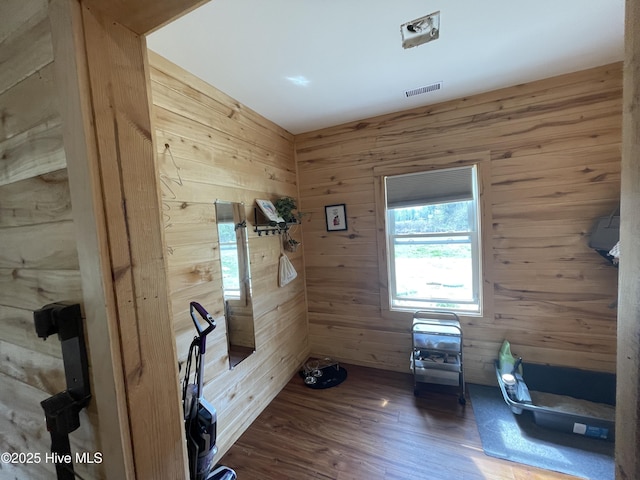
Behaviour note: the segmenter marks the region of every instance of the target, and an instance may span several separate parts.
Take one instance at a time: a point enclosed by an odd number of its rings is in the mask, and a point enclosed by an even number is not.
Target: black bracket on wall
[[[51,452],[55,454],[57,479],[75,479],[69,439],[69,434],[80,426],[79,412],[87,406],[91,398],[86,347],[84,336],[83,321],[80,305],[76,304],[55,303],[47,305],[34,312],[34,322],[37,335],[45,340],[51,335],[57,334],[61,343],[67,389],[42,401],[41,405],[45,413],[47,429],[50,433],[52,442]]]
[[[258,233],[258,236],[262,236],[262,233],[275,235],[277,234],[279,235],[284,232],[287,232],[292,225],[295,225],[299,222],[284,222],[268,221],[265,223],[259,223],[258,212],[254,207],[254,232]]]

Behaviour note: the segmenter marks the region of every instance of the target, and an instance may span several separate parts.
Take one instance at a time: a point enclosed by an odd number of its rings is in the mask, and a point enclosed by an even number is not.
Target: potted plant
[[[280,216],[288,223],[297,223],[298,216],[292,212],[297,209],[296,201],[292,197],[286,196],[278,199],[274,202],[274,205],[279,216]]]

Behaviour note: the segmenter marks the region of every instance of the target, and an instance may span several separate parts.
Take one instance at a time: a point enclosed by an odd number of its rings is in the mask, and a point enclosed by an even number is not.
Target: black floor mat
[[[299,373],[303,380],[310,376],[315,379],[314,383],[305,381],[306,386],[313,389],[323,389],[333,387],[343,382],[347,377],[347,370],[338,365],[333,366],[329,366],[319,369],[322,374],[319,376],[307,375],[302,369]]]

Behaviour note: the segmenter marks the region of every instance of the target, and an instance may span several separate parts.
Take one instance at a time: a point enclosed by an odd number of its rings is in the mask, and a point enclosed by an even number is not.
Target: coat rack
[[[254,232],[258,233],[258,236],[262,236],[263,232],[266,235],[279,235],[283,233],[283,232],[287,232],[292,225],[297,225],[299,222],[280,222],[264,220],[260,222],[258,216],[258,209],[254,207]]]

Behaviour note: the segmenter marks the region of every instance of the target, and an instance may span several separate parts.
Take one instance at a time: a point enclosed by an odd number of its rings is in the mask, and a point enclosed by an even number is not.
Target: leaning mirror
[[[233,368],[255,351],[255,340],[250,271],[244,204],[238,203],[216,201],[215,208],[219,244],[226,326],[227,328],[230,368]]]

